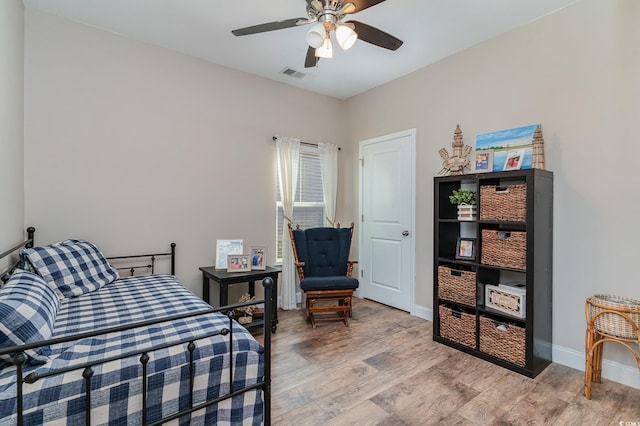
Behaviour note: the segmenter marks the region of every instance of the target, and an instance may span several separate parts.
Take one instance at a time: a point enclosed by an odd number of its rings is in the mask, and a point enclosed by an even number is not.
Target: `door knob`
[[[409,235],[409,231],[408,230],[404,230],[402,233],[403,236],[405,237]]]

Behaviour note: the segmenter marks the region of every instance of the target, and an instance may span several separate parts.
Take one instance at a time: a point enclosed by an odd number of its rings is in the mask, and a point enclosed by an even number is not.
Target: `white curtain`
[[[327,220],[331,226],[335,226],[335,216],[338,180],[338,146],[333,144],[323,143],[318,143],[320,158],[322,181]]]
[[[283,204],[283,210],[284,216],[282,233],[283,255],[281,282],[279,289],[280,296],[278,300],[278,307],[286,310],[293,309],[297,309],[296,298],[296,280],[297,274],[294,262],[294,258],[287,225],[291,220],[293,213],[293,207],[298,177],[300,149],[300,140],[296,138],[286,137],[278,137],[276,141],[279,186]]]

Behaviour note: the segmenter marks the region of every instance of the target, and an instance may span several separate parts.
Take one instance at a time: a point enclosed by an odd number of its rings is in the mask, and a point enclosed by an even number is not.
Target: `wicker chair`
[[[300,281],[300,286],[303,291],[302,305],[306,319],[316,328],[316,321],[340,320],[348,327],[348,320],[352,315],[352,306],[351,302],[353,293],[359,286],[358,280],[351,277],[353,266],[357,261],[348,260],[354,225],[349,228],[339,228],[323,227],[301,230],[297,225],[295,230],[288,224],[291,242],[293,247],[294,259]]]
[[[587,326],[585,343],[586,351],[585,386],[584,394],[587,399],[591,399],[591,386],[593,382],[600,383],[602,370],[603,346],[604,342],[613,342],[623,345],[634,355],[640,371],[640,301],[628,298],[603,294],[599,294],[586,299],[585,308]]]

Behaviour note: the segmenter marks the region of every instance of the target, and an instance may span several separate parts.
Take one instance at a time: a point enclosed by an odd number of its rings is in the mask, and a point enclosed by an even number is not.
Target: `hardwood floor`
[[[432,341],[432,323],[371,301],[354,298],[354,315],[348,328],[340,322],[323,322],[315,329],[305,322],[301,311],[279,311],[279,327],[273,338],[272,371],[272,424],[277,425],[469,425],[492,424],[609,425],[640,424],[640,391],[606,380],[593,386],[592,401],[583,396],[583,372],[553,363],[534,380]]]

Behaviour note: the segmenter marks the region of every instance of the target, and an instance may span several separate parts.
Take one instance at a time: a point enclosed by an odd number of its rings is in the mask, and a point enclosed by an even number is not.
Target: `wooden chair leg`
[[[345,298],[345,299],[340,301],[339,304],[342,306],[348,306],[348,317],[351,318],[352,318],[352,297],[350,296],[346,297]]]
[[[313,301],[308,298],[306,293],[302,291],[302,312],[304,316],[304,320],[307,322],[311,322],[314,327],[315,327],[315,323],[314,325],[311,316],[311,312],[309,311],[309,307],[312,306]]]
[[[307,320],[311,322],[312,328],[316,328],[316,324],[312,309],[313,309],[315,301],[314,299],[307,299]]]
[[[348,328],[349,324],[348,319],[351,318],[351,296],[347,296],[349,297],[346,297],[344,302],[347,307],[348,307],[348,311],[345,314],[345,324]]]

